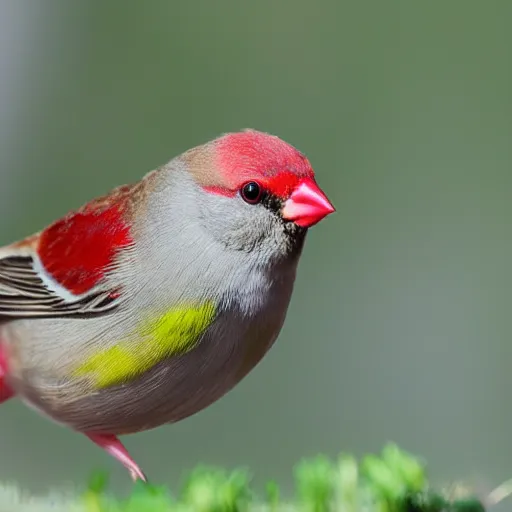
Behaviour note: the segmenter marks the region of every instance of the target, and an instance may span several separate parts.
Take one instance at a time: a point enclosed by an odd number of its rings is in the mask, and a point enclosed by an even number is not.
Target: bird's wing
[[[118,265],[118,256],[121,251],[127,253],[134,243],[130,232],[133,192],[137,192],[136,186],[120,187],[108,195],[89,203],[81,209],[71,213],[51,225],[43,231],[21,242],[0,249],[0,321],[19,318],[48,318],[66,316],[85,316],[108,313],[117,307],[122,299],[122,291],[105,278]]]
[[[0,320],[20,318],[46,318],[64,316],[106,313],[116,307],[115,295],[107,291],[95,291],[76,298],[60,291],[50,289],[43,279],[41,271],[36,270],[34,257],[27,255],[11,255],[0,259]]]

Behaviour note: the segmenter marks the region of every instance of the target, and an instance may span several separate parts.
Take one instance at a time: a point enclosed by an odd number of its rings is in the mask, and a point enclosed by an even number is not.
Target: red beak
[[[284,219],[289,221],[293,221],[299,226],[308,228],[319,222],[326,216],[334,212],[335,209],[326,196],[318,186],[313,179],[308,178],[301,181],[294,190],[289,198],[285,202],[281,212]]]

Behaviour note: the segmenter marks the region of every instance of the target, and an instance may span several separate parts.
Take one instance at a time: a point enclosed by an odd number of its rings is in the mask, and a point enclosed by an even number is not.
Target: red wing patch
[[[41,233],[38,249],[38,254],[45,269],[57,282],[75,295],[80,295],[87,292],[100,282],[111,265],[119,249],[129,246],[133,243],[129,227],[124,220],[122,208],[118,205],[100,209],[87,209],[71,214],[56,222]]]

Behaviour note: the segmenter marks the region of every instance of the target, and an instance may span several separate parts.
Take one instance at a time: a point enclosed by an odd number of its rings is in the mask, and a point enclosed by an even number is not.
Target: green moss
[[[180,492],[175,497],[167,487],[150,485],[139,482],[135,484],[130,495],[121,500],[108,491],[108,476],[102,472],[93,475],[84,494],[71,498],[62,497],[32,498],[23,496],[14,488],[5,487],[0,489],[0,512],[225,512],[398,512],[484,512],[484,505],[467,491],[455,499],[429,489],[424,466],[415,458],[391,444],[384,448],[380,456],[368,455],[359,461],[348,455],[342,455],[336,462],[322,456],[301,461],[295,468],[296,496],[288,500],[282,497],[276,482],[268,482],[264,496],[258,497],[251,488],[249,473],[238,470],[229,472],[218,469],[199,467],[189,476]]]

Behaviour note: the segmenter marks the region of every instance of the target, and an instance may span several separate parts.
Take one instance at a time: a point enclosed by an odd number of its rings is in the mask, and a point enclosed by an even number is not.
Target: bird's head
[[[182,158],[201,192],[200,211],[204,226],[217,238],[236,250],[255,250],[282,253],[301,247],[306,230],[336,210],[316,182],[314,172],[308,159],[294,147],[275,136],[252,130],[230,133],[186,153]]]

